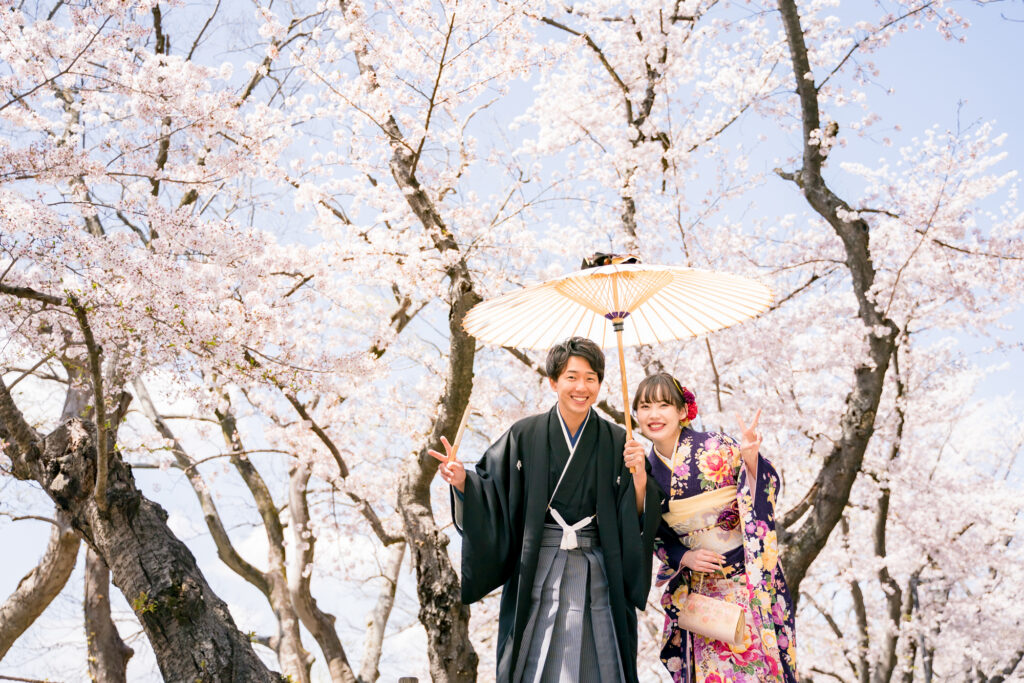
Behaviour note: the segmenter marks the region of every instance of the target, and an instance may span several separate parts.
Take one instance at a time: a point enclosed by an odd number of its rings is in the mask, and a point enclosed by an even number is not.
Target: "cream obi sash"
[[[737,513],[732,528],[726,529],[718,524],[722,511],[731,506],[735,509],[737,490],[735,486],[727,486],[683,499],[669,499],[669,511],[663,515],[663,519],[680,537],[684,545],[691,549],[709,549],[722,554],[743,545],[743,538]]]

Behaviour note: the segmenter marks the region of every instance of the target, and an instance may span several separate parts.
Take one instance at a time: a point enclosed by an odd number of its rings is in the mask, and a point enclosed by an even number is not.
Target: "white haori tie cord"
[[[550,512],[552,516],[562,529],[562,536],[559,547],[560,549],[573,550],[579,547],[576,531],[583,529],[594,519],[594,515],[589,516],[570,526],[554,508],[550,508]]]

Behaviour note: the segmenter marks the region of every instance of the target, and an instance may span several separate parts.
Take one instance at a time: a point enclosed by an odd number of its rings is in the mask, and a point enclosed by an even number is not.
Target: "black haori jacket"
[[[530,602],[552,483],[551,470],[552,450],[562,449],[556,461],[564,462],[568,454],[556,406],[547,412],[520,420],[490,446],[473,471],[467,471],[461,527],[455,524],[462,536],[462,602],[472,603],[503,586],[499,618],[497,662],[497,682],[508,683],[523,644],[522,639],[531,608]],[[558,493],[579,488],[585,476],[594,477],[598,533],[605,562],[614,625],[626,681],[637,681],[637,609],[645,609],[651,584],[653,543],[660,519],[661,493],[652,476],[648,475],[644,516],[637,514],[632,476],[622,460],[626,432],[592,412]],[[594,458],[597,467],[576,467],[583,458]]]

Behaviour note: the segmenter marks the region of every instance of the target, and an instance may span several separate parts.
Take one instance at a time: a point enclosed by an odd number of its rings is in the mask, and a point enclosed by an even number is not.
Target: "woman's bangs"
[[[654,403],[663,402],[678,406],[679,400],[678,392],[676,391],[671,379],[660,375],[647,378],[640,389],[638,403]]]

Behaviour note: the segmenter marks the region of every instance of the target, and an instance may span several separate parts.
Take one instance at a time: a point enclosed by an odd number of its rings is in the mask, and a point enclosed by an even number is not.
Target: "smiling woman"
[[[758,452],[762,437],[756,430],[760,410],[748,428],[741,422],[742,444],[724,434],[696,432],[689,424],[698,412],[694,395],[665,372],[646,377],[639,385],[633,403],[641,433],[654,443],[649,455],[652,475],[663,495],[662,518],[657,534],[656,551],[661,563],[657,584],[665,587],[661,602],[666,614],[661,657],[674,681],[704,680],[767,681],[789,682],[796,680],[794,625],[792,604],[778,558],[774,507],[779,480],[775,470]],[[731,610],[742,617],[739,628],[727,623],[721,630],[735,635],[731,639],[688,622],[688,610],[698,609],[693,596],[702,596],[705,609]]]

